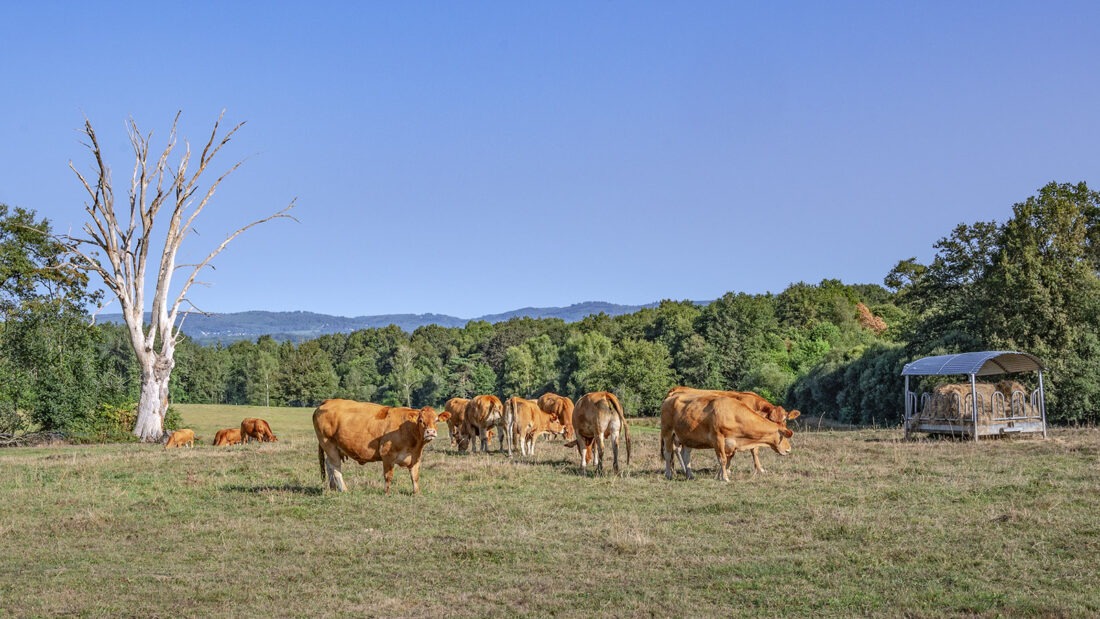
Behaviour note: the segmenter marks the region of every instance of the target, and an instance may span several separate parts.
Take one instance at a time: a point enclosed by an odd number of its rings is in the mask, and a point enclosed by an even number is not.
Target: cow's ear
[[[787,438],[789,438],[793,436],[793,431],[787,428],[783,427],[782,426],[779,430],[780,433]]]
[[[419,421],[422,415],[422,411],[414,410],[410,410],[406,415],[407,419],[411,421]]]
[[[790,420],[799,417],[801,413],[800,412],[800,411],[796,409],[794,410],[788,411],[787,415],[787,419]]]
[[[444,421],[448,420],[451,416],[451,414],[449,411],[445,411],[439,415],[437,419],[440,421]]]

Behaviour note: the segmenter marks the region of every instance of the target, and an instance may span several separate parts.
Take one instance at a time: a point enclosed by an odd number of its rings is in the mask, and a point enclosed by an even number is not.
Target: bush
[[[136,404],[119,405],[101,404],[95,408],[75,416],[69,424],[65,435],[71,442],[78,443],[130,442],[138,440],[131,432],[136,422]]]

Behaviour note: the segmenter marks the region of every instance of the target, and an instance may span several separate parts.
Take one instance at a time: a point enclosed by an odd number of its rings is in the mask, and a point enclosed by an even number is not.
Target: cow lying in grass
[[[240,428],[225,428],[217,431],[213,444],[215,446],[228,446],[242,443],[241,436],[241,432]]]

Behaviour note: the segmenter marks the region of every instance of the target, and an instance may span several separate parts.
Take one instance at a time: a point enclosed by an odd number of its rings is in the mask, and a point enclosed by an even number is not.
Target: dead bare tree
[[[294,203],[269,216],[245,225],[228,236],[195,265],[176,265],[176,256],[192,229],[196,219],[208,205],[220,183],[243,163],[239,160],[200,193],[200,180],[217,154],[245,123],[240,123],[219,137],[223,110],[199,156],[197,169],[190,170],[192,150],[185,139],[184,152],[174,164],[169,161],[175,148],[180,112],[175,115],[165,148],[154,161],[150,159],[152,133],[143,136],[132,117],[126,125],[135,160],[123,219],[119,218],[109,169],[91,123],[86,118],[83,131],[95,161],[91,182],[69,162],[91,200],[84,205],[90,219],[82,228],[87,237],[62,237],[76,257],[78,267],[97,274],[119,301],[132,347],[141,366],[141,384],[137,419],[133,433],[143,441],[157,441],[162,436],[175,351],[184,317],[195,308],[186,295],[200,273],[234,238],[255,225],[279,218],[294,218],[288,214]],[[167,216],[168,222],[152,297],[149,324],[145,324],[147,260],[155,249],[152,237],[154,226]],[[173,276],[178,269],[190,269],[173,299],[169,297]]]

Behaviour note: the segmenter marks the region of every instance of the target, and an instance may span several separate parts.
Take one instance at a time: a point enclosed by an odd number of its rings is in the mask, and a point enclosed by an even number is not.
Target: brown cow
[[[521,454],[525,456],[534,456],[534,445],[538,437],[544,434],[557,434],[562,432],[564,427],[555,415],[543,411],[538,405],[537,401],[516,397],[511,397],[504,404],[504,416],[514,444],[518,443]]]
[[[451,444],[457,447],[458,451],[465,451],[469,448],[470,438],[463,433],[463,429],[465,417],[465,411],[469,400],[465,398],[456,397],[448,400],[445,404],[444,410],[451,415],[446,421],[448,428]]]
[[[612,444],[613,460],[613,469],[616,474],[620,471],[618,459],[619,450],[618,445],[620,428],[625,435],[626,451],[626,465],[630,464],[631,440],[623,409],[615,395],[609,392],[593,392],[583,395],[576,403],[573,414],[573,422],[575,434],[575,443],[581,459],[581,472],[585,475],[589,448],[595,447],[592,457],[598,474],[603,472],[604,450],[604,441],[610,439]]]
[[[180,448],[186,445],[187,447],[192,448],[195,440],[195,435],[192,429],[180,429],[171,433],[165,445],[165,449],[172,448]]]
[[[756,447],[768,446],[781,455],[788,455],[791,450],[790,438],[794,433],[785,427],[762,417],[737,398],[715,394],[698,396],[681,402],[667,412],[663,406],[661,424],[661,451],[665,461],[665,477],[672,479],[672,459],[674,454],[678,455],[685,474],[690,479],[694,479],[689,460],[685,459],[682,449],[714,448],[719,467],[717,478],[729,482],[728,469],[730,460],[737,451],[746,450]]]
[[[786,421],[800,416],[800,411],[796,410],[788,411],[781,406],[774,405],[761,396],[753,392],[727,391],[699,389],[683,386],[678,386],[670,389],[666,398],[662,405],[662,417],[665,413],[666,406],[676,406],[677,402],[686,402],[695,397],[702,395],[722,395],[740,400],[755,412],[763,417],[786,427]],[[754,473],[766,473],[760,462],[758,449],[754,448],[749,450],[753,461]],[[687,449],[682,455],[690,465],[691,449]]]
[[[538,398],[538,406],[542,411],[556,416],[560,422],[564,427],[564,440],[571,441],[574,437],[573,421],[574,403],[568,397],[562,396],[548,391]]]
[[[228,446],[242,443],[240,428],[226,428],[217,431],[213,444],[215,446]]]
[[[467,403],[462,433],[472,441],[472,449],[476,454],[479,442],[483,452],[488,453],[488,431],[492,428],[498,428],[501,452],[505,451],[506,428],[503,413],[503,406],[499,398],[493,395],[477,395]],[[507,451],[510,457],[512,449],[511,438],[509,435]]]
[[[277,442],[277,438],[272,432],[268,422],[259,418],[247,418],[241,421],[240,431],[242,442],[247,443],[252,439],[262,442]]]
[[[360,464],[382,461],[385,482],[385,493],[389,494],[395,464],[409,469],[415,494],[419,494],[419,468],[424,447],[437,437],[437,420],[446,421],[451,415],[446,411],[438,415],[430,406],[419,409],[400,407],[386,407],[376,404],[337,399],[323,401],[313,414],[313,423],[318,441],[318,455],[323,478],[331,489],[347,491],[342,474],[342,461],[349,457]]]

